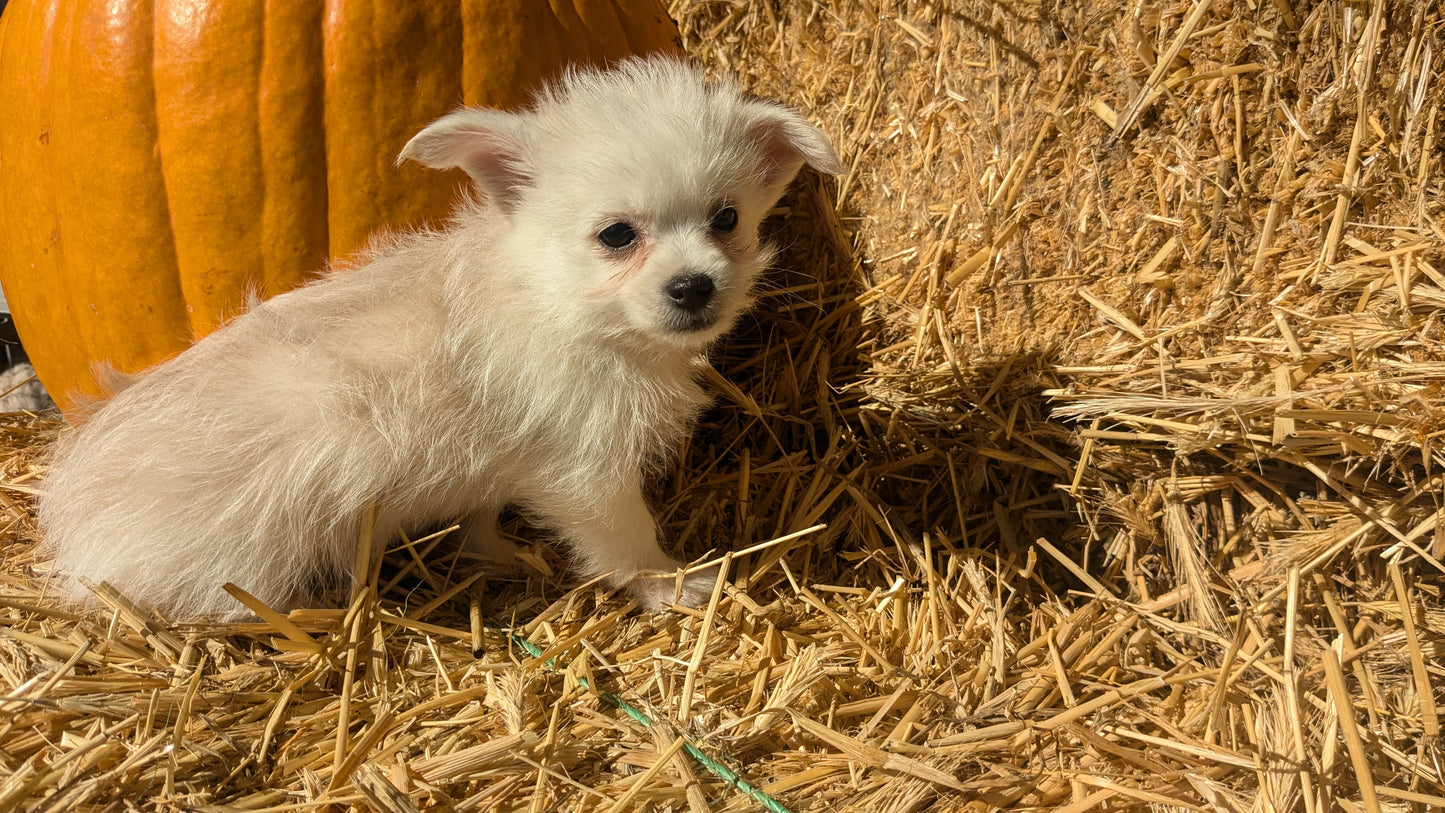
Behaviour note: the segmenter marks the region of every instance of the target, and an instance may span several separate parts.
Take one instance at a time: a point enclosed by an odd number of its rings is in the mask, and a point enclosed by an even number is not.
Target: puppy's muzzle
[[[671,308],[670,320],[676,329],[687,332],[701,330],[710,326],[716,319],[715,309],[711,307],[716,299],[716,285],[711,277],[704,273],[692,272],[673,277],[664,286],[664,293]]]

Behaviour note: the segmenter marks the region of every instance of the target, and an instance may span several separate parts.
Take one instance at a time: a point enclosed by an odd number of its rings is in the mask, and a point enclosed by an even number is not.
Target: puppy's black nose
[[[700,273],[687,273],[673,278],[666,283],[665,292],[676,307],[688,313],[696,313],[704,309],[710,302],[716,289],[713,280],[708,275]]]

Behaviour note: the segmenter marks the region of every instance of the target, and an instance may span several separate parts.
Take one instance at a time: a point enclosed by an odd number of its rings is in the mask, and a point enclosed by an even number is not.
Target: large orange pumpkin
[[[272,0],[12,0],[0,20],[0,275],[18,330],[44,385],[65,409],[77,394],[99,395],[91,365],[104,361],[123,371],[137,371],[174,354],[240,310],[249,289],[270,297],[318,273],[328,256],[342,257],[362,247],[377,227],[400,229],[443,218],[465,176],[392,163],[413,132],[458,105],[513,106],[570,62],[599,63],[636,53],[675,49],[677,30],[656,0]]]

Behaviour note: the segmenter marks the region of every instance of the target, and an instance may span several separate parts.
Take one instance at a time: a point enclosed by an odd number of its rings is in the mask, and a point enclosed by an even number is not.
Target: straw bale
[[[558,554],[523,525],[524,577],[482,576],[439,537],[394,545],[365,586],[322,607],[236,625],[174,624],[100,588],[107,611],[74,611],[47,596],[30,513],[54,419],[16,416],[0,422],[0,809],[704,810],[1421,810],[1445,807],[1440,747],[1445,566],[1444,402],[1445,198],[1442,193],[1445,12],[1438,3],[1183,0],[1174,3],[674,1],[687,49],[704,66],[808,110],[834,139],[850,170],[838,180],[806,176],[774,221],[785,250],[756,310],[715,356],[717,404],[653,494],[667,537],[689,558],[733,557],[708,607],[654,615],[568,577]]]

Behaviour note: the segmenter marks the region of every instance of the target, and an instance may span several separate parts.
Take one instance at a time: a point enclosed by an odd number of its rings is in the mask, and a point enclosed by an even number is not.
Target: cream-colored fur
[[[794,111],[703,82],[697,70],[675,60],[632,60],[611,71],[574,73],[522,113],[463,109],[428,126],[405,147],[401,158],[469,172],[480,193],[460,205],[447,229],[386,239],[361,261],[300,289],[256,305],[179,356],[141,375],[59,443],[40,501],[40,529],[64,588],[79,599],[88,594],[75,577],[110,583],[135,600],[181,616],[246,614],[220,587],[230,581],[283,610],[304,601],[319,580],[348,572],[364,513],[375,504],[379,534],[418,530],[471,515],[470,546],[493,547],[495,515],[506,504],[518,505],[565,539],[583,576],[601,575],[656,609],[674,598],[674,579],[643,576],[677,567],[661,550],[642,491],[642,472],[678,447],[707,398],[694,379],[701,352],[745,310],[754,278],[770,257],[757,238],[758,224],[804,162],[837,173],[839,162],[821,133]],[[704,598],[712,576],[687,580],[683,601]]]

